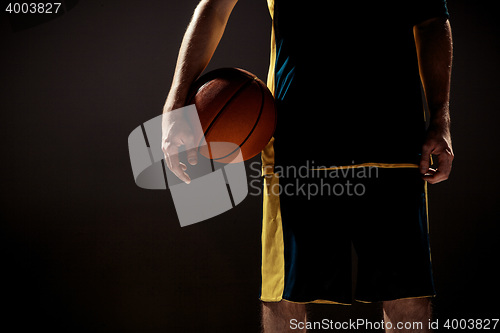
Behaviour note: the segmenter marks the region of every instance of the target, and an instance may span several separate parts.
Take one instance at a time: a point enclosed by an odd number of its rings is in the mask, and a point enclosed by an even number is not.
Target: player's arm
[[[450,23],[446,18],[433,18],[414,26],[414,33],[421,77],[430,114],[430,123],[422,149],[422,156],[419,169],[429,183],[437,183],[447,179],[451,171],[452,161],[454,156],[451,143],[449,103],[452,56],[452,37]],[[430,170],[430,154],[437,156],[438,164],[438,170]]]
[[[193,147],[193,137],[189,123],[178,113],[170,113],[170,111],[183,107],[190,87],[193,82],[205,69],[214,53],[223,33],[231,12],[238,0],[202,0],[198,5],[188,26],[181,44],[171,87],[163,109],[162,134],[162,148],[165,155],[165,159],[170,170],[186,183],[190,183],[190,179],[185,171],[187,168],[185,164],[180,162],[178,156],[179,147],[184,145],[188,147]],[[194,148],[187,150],[188,162],[193,165],[197,163],[197,156]]]

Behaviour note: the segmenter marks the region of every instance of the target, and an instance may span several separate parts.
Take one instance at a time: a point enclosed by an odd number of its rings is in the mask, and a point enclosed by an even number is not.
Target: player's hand
[[[181,112],[170,112],[168,111],[163,113],[162,124],[162,149],[165,155],[165,160],[169,169],[181,180],[188,184],[192,181],[186,172],[187,166],[179,160],[179,148],[184,146],[186,149],[188,163],[192,165],[197,165],[197,154],[194,142],[194,136],[191,127]]]
[[[420,171],[424,180],[425,180],[432,184],[438,183],[445,180],[449,177],[452,167],[452,162],[454,158],[449,127],[446,125],[441,126],[437,125],[431,125],[427,131],[426,138],[422,147],[422,154],[420,164]],[[431,168],[431,155],[436,156],[438,164],[437,169]]]

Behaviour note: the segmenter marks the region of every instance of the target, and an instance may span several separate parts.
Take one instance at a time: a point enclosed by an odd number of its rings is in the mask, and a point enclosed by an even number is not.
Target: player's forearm
[[[231,11],[237,0],[205,0],[200,2],[196,9],[184,36],[179,52],[171,88],[164,107],[164,112],[169,111],[184,106],[185,101],[191,84],[202,72],[208,64],[222,36]]]
[[[441,18],[437,18],[426,21],[415,27],[414,31],[421,78],[423,85],[430,114],[430,121],[432,125],[449,129],[450,116],[449,111],[450,81],[451,77],[452,55],[452,36],[449,21]]]

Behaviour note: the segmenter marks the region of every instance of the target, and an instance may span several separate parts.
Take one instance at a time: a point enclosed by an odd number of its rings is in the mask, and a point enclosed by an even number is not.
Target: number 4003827
[[[6,6],[5,12],[12,14],[55,14],[59,12],[62,3],[38,3],[32,2],[30,3],[8,3],[7,8]]]

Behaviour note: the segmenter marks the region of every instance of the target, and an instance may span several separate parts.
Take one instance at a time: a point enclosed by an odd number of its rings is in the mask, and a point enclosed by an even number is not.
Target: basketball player
[[[273,24],[268,86],[274,94],[278,112],[278,122],[274,137],[262,153],[263,171],[265,175],[262,246],[262,325],[265,332],[305,332],[307,319],[306,303],[351,304],[351,243],[358,257],[355,300],[362,302],[382,302],[386,332],[428,332],[427,322],[431,315],[431,298],[435,294],[431,268],[427,213],[427,183],[433,184],[446,180],[450,174],[453,157],[450,134],[449,97],[452,51],[451,31],[445,0],[329,1],[268,0]],[[193,144],[190,128],[185,119],[169,112],[184,106],[189,86],[207,66],[218,44],[236,0],[202,0],[196,9],[182,42],[171,89],[164,108],[162,145],[168,166],[183,182],[190,183],[186,165],[177,158],[178,147]],[[196,151],[189,150],[186,157],[190,164],[197,164]],[[311,171],[305,175],[292,171],[304,166]],[[426,118],[421,91],[429,110]],[[431,155],[437,156],[437,169],[432,164]],[[403,323],[422,323],[410,329]]]

